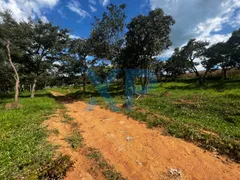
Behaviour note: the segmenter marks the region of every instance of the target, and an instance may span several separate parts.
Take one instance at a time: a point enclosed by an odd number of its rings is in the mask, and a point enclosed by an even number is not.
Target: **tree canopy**
[[[107,8],[107,12],[104,12],[101,19],[95,17],[95,22],[91,25],[93,25],[90,37],[89,39],[91,43],[92,50],[92,54],[98,58],[103,59],[107,59],[112,60],[114,59],[120,54],[122,45],[123,45],[124,39],[124,32],[126,15],[124,11],[123,11],[125,8],[125,4],[117,5],[110,4]]]
[[[168,60],[161,61],[158,57],[173,44],[170,37],[172,26],[176,23],[171,15],[166,15],[163,10],[159,8],[152,10],[147,14],[141,14],[131,19],[129,23],[126,23],[125,4],[117,5],[110,4],[100,18],[95,17],[89,37],[73,39],[70,38],[71,31],[57,26],[50,22],[43,22],[37,19],[32,20],[31,18],[25,22],[19,22],[12,18],[11,12],[7,11],[0,14],[2,20],[0,24],[0,78],[1,84],[0,91],[6,93],[14,89],[16,93],[15,102],[18,102],[18,91],[30,90],[33,98],[35,90],[46,86],[63,85],[72,85],[77,86],[82,85],[84,91],[86,90],[86,86],[89,81],[88,76],[88,72],[95,73],[103,79],[107,78],[109,73],[115,68],[122,70],[116,78],[126,85],[133,88],[133,92],[136,90],[135,85],[136,81],[141,83],[143,93],[147,92],[151,77],[155,74],[160,81],[164,75],[176,79],[186,72],[194,72],[200,83],[204,82],[207,75],[210,71],[217,68],[222,68],[224,79],[227,79],[227,70],[240,67],[240,29],[234,31],[228,41],[210,45],[210,43],[199,39],[190,39],[185,46],[181,47],[175,48],[174,52]],[[130,69],[137,70],[133,73],[129,73],[132,77],[128,80],[126,71]],[[199,64],[205,69],[204,73],[199,73]]]

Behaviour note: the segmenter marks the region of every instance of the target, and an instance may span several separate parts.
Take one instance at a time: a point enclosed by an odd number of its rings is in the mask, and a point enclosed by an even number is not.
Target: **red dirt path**
[[[182,179],[193,179],[220,180],[224,179],[231,180],[235,180],[240,179],[240,165],[229,161],[225,161],[223,157],[217,158],[215,154],[204,150],[195,145],[173,137],[161,135],[161,130],[154,129],[149,129],[144,125],[122,114],[109,111],[96,106],[93,111],[86,110],[87,104],[84,102],[79,101],[72,103],[65,103],[69,115],[74,118],[76,122],[78,122],[83,137],[86,144],[86,146],[98,149],[103,155],[107,159],[115,166],[116,170],[129,179],[143,180],[150,179],[170,179],[168,171],[170,168],[179,169],[182,173]],[[82,167],[85,163],[79,163],[68,175],[66,179],[73,179],[69,176],[76,171],[87,169]],[[55,96],[61,95],[61,94],[53,92]],[[85,175],[85,179],[90,179],[86,174]],[[60,127],[55,128],[62,129],[61,124]],[[75,159],[79,157],[74,155]],[[81,157],[80,160],[85,159]],[[81,171],[77,175],[81,174]]]

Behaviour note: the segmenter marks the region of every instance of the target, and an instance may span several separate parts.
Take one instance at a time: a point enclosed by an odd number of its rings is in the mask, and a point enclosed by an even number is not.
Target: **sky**
[[[165,14],[170,15],[174,18],[176,22],[172,29],[171,36],[171,40],[173,44],[170,48],[158,56],[166,59],[172,54],[175,47],[180,47],[186,44],[189,39],[194,38],[210,41],[212,44],[228,40],[231,35],[232,31],[240,28],[240,0],[0,0],[0,11],[7,9],[11,10],[14,17],[19,21],[26,20],[30,17],[34,19],[40,18],[45,22],[51,22],[55,25],[58,25],[62,28],[66,28],[70,29],[72,38],[76,38],[81,37],[86,38],[89,36],[91,29],[91,25],[94,21],[94,16],[101,17],[102,13],[106,10],[106,6],[111,3],[116,4],[126,4],[127,23],[131,21],[132,18],[140,14],[147,14],[149,11],[159,7],[164,10]]]

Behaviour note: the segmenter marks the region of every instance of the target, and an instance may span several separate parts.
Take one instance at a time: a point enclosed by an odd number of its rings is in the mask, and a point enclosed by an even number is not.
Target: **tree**
[[[112,65],[113,65],[115,69],[117,65],[118,67],[116,68],[120,68],[119,63],[120,57],[124,43],[125,37],[124,38],[125,23],[126,15],[124,11],[125,7],[126,7],[125,4],[117,5],[110,4],[107,8],[107,12],[104,12],[101,19],[95,17],[95,23],[93,23],[91,34],[89,40],[90,43],[92,48],[91,51],[90,55],[94,56],[96,60],[100,60],[100,62],[104,60],[109,60]],[[91,77],[91,71],[89,71],[89,77]],[[110,98],[107,95],[106,98]],[[106,88],[108,87],[103,87]]]
[[[34,95],[37,81],[39,76],[49,70],[50,70],[53,65],[54,62],[60,60],[62,55],[65,53],[69,39],[69,31],[66,29],[61,29],[57,26],[53,26],[52,23],[44,23],[40,20],[39,19],[36,23],[32,22],[31,23],[31,31],[30,35],[31,41],[26,52],[24,56],[25,59],[24,63],[25,69],[25,73],[27,73],[32,74],[33,78],[33,81],[31,89],[31,96],[33,99]]]
[[[83,81],[83,90],[85,93],[86,89],[86,77],[87,79],[86,72],[88,67],[87,62],[87,57],[91,52],[91,48],[90,43],[88,39],[76,39],[72,41],[70,49],[70,53],[72,53],[76,55],[77,62],[74,63],[74,69],[76,70],[75,73],[80,73],[82,77]]]
[[[236,66],[237,63],[233,57],[234,57],[233,52],[234,54],[234,48],[231,47],[228,43],[220,42],[210,47],[207,51],[207,55],[210,59],[207,61],[209,66],[215,66],[213,65],[219,66],[222,68],[223,76],[226,81],[227,78],[227,70],[231,68]]]
[[[206,68],[206,72],[207,72],[212,68],[215,66],[219,66],[222,68],[223,76],[226,81],[227,77],[227,70],[232,68],[234,67],[238,67],[240,63],[240,29],[233,32],[232,35],[227,42],[222,42],[215,44],[208,48],[205,54],[205,55],[207,58],[206,60],[202,62],[203,66]]]
[[[158,55],[164,50],[168,48],[171,44],[170,38],[169,36],[171,31],[171,27],[175,22],[171,16],[165,15],[162,9],[159,8],[149,12],[148,16],[140,15],[132,19],[132,21],[127,25],[128,31],[126,35],[126,47],[124,51],[125,53],[125,62],[126,68],[132,67],[135,68],[142,69],[141,77],[142,91],[144,93],[147,91],[149,82],[149,69],[151,64],[154,60],[153,57]]]
[[[14,83],[13,79],[12,78],[8,78],[12,76],[12,71],[11,66],[8,61],[7,56],[5,52],[6,51],[5,49],[7,48],[3,47],[5,48],[0,48],[0,93],[9,93],[12,88],[10,87],[13,87]]]
[[[122,4],[118,6],[116,5],[110,4],[107,8],[108,12],[104,12],[101,19],[95,17],[95,23],[93,23],[93,25],[89,41],[90,41],[92,49],[92,54],[98,58],[101,59],[105,59],[112,60],[116,59],[119,55],[124,41],[124,31],[126,15],[123,11],[125,8],[125,4]]]
[[[221,59],[220,51],[221,47],[220,49],[221,44],[217,43],[219,44],[215,44],[208,48],[205,52],[204,56],[206,57],[201,63],[204,68],[205,68],[205,72],[203,76],[203,83],[205,80],[206,76],[209,71],[218,65],[220,59]]]
[[[155,73],[155,77],[156,76],[158,81],[162,81],[161,80],[164,75],[166,63],[165,61],[162,61],[155,58],[153,61],[153,64],[152,62],[150,69]]]
[[[187,45],[182,48],[181,51],[181,56],[187,60],[188,61],[189,69],[195,73],[199,80],[200,84],[203,84],[202,77],[199,72],[198,73],[197,66],[201,63],[194,60],[198,59],[200,61],[204,60],[205,57],[204,57],[207,47],[209,44],[209,42],[199,40],[198,42],[196,39],[191,39],[187,44]]]
[[[110,66],[106,63],[105,62],[101,62],[101,63],[97,65],[92,67],[96,74],[99,78],[100,81],[101,79],[101,82],[106,84],[109,89],[109,80],[110,82],[109,75],[112,70],[113,70],[112,66]]]
[[[173,55],[170,57],[165,66],[165,69],[168,74],[172,74],[171,75],[174,79],[178,78],[181,74],[183,74],[187,71],[189,67],[187,66],[189,66],[188,61],[184,58],[183,57],[181,54],[181,52],[179,48],[176,48],[174,51]]]
[[[0,47],[5,50],[2,52],[7,58],[14,72],[15,84],[15,100],[14,104],[17,108],[18,103],[19,89],[20,79],[17,67],[15,63],[13,62],[17,61],[21,61],[20,60],[23,56],[26,49],[26,45],[29,43],[28,38],[26,32],[28,32],[28,24],[24,22],[20,22],[20,23],[16,22],[12,17],[10,12],[8,11],[4,11],[6,12],[0,13],[0,17],[2,18],[2,22],[0,25]]]
[[[233,65],[239,67],[240,65],[240,29],[237,30],[232,33],[232,35],[227,42],[228,45],[231,50],[230,52],[231,54],[230,56],[232,60]]]

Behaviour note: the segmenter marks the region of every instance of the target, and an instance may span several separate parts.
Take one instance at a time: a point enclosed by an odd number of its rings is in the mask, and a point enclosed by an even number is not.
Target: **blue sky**
[[[18,21],[23,20],[27,20],[29,16],[35,19],[39,18],[45,21],[50,21],[57,25],[59,25],[63,28],[68,28],[72,30],[71,33],[72,37],[88,37],[91,29],[91,23],[94,22],[94,16],[101,17],[102,13],[106,10],[106,6],[111,3],[116,4],[126,3],[127,22],[139,14],[146,14],[150,10],[159,7],[163,9],[166,14],[172,15],[176,22],[172,29],[171,35],[171,39],[173,43],[173,46],[158,56],[165,58],[169,57],[172,53],[174,48],[183,46],[190,38],[194,38],[211,41],[213,44],[221,41],[225,41],[230,37],[233,30],[240,28],[240,0],[0,0],[0,11],[7,9],[11,10],[14,16]]]
[[[46,14],[46,17],[55,24],[61,25],[61,27],[71,28],[69,29],[73,30],[71,34],[82,37],[88,37],[90,33],[91,29],[91,25],[94,21],[94,16],[101,17],[102,13],[106,11],[106,7],[109,3],[118,4],[126,3],[127,2],[127,7],[126,7],[125,11],[127,15],[127,21],[129,22],[131,19],[139,14],[146,13],[150,10],[150,6],[145,5],[145,7],[143,7],[145,2],[145,0],[133,0],[128,2],[126,0],[113,0],[105,5],[106,4],[101,3],[101,1],[95,0],[86,1],[77,0],[79,1],[73,0],[75,1],[61,1],[51,13]]]

